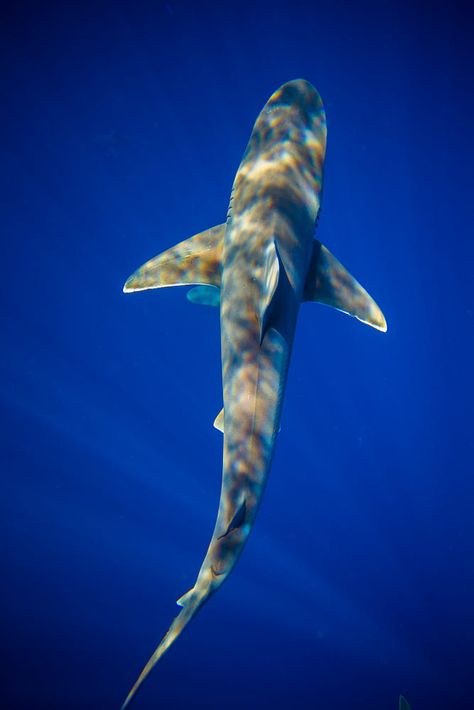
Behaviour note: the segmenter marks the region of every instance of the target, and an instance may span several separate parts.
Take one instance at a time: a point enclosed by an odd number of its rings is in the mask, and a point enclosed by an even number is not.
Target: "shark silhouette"
[[[285,84],[272,95],[258,117],[234,181],[226,222],[194,236],[148,261],[129,278],[124,287],[125,292],[181,285],[195,285],[188,295],[192,302],[220,306],[223,407],[213,424],[224,433],[222,486],[217,519],[211,541],[194,586],[176,602],[182,609],[143,670],[121,709],[125,709],[148,674],[207,600],[218,590],[235,566],[253,526],[272,460],[299,307],[303,301],[316,301],[335,307],[382,331],[387,330],[385,318],[376,303],[333,255],[314,236],[320,208],[326,140],[326,117],[321,98],[313,86],[305,80],[295,80]]]

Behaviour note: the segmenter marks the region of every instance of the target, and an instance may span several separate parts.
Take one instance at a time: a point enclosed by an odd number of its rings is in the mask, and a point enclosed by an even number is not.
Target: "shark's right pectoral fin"
[[[358,320],[386,333],[387,327],[385,318],[380,308],[367,292],[334,256],[316,239],[313,244],[313,251],[304,289],[303,300],[324,303],[357,318]]]
[[[225,232],[225,224],[221,224],[198,234],[178,244],[148,261],[129,277],[124,286],[124,292],[128,292],[173,286],[199,284],[220,287],[222,270],[221,263],[223,240]]]

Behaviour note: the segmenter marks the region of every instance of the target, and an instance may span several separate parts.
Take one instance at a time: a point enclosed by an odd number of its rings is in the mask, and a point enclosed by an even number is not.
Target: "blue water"
[[[390,326],[386,336],[326,307],[308,304],[301,309],[275,461],[255,529],[236,570],[153,673],[136,699],[137,708],[396,710],[399,692],[407,696],[413,710],[474,708],[474,425],[472,365],[474,361],[473,246],[473,25],[467,2],[186,2],[171,0],[151,3],[20,4],[2,17],[0,51],[2,55],[0,228],[2,252],[1,443],[1,709],[117,709],[178,609],[173,602],[193,584],[213,528],[219,495],[222,437],[211,425],[222,404],[217,311],[191,305],[180,288],[124,296],[122,283],[139,264],[176,242],[225,219],[231,184],[256,116],[272,92],[285,81],[301,76],[313,82],[323,97],[329,124],[323,207],[318,235],[381,304]]]

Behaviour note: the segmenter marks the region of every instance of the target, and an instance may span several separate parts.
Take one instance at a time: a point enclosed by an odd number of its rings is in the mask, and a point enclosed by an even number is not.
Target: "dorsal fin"
[[[173,286],[198,284],[215,286],[220,287],[221,277],[221,259],[225,224],[221,224],[198,234],[178,244],[148,261],[129,277],[124,286],[124,292],[129,292]]]
[[[265,257],[263,276],[263,292],[261,301],[259,314],[260,332],[260,342],[262,342],[266,331],[271,305],[277,289],[280,275],[280,259],[274,239],[268,245]]]
[[[313,244],[313,251],[304,289],[303,300],[320,302],[340,310],[381,331],[386,332],[387,326],[385,318],[380,308],[367,292],[334,256],[316,239]]]

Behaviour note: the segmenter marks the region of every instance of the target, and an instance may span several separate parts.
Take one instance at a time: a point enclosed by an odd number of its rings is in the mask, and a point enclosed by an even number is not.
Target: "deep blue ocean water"
[[[302,76],[319,88],[329,122],[324,199],[318,235],[381,304],[390,326],[386,336],[323,306],[308,303],[301,308],[275,460],[255,529],[234,573],[158,666],[136,699],[138,708],[395,710],[401,692],[416,710],[474,709],[474,470],[473,25],[468,2],[186,2],[26,3],[2,11],[0,235],[2,251],[1,454],[1,709],[117,709],[177,611],[174,601],[193,584],[213,529],[220,487],[222,438],[211,425],[222,404],[217,311],[190,305],[182,288],[123,295],[122,283],[139,264],[184,238],[225,219],[231,185],[256,116],[272,92],[285,81]]]

